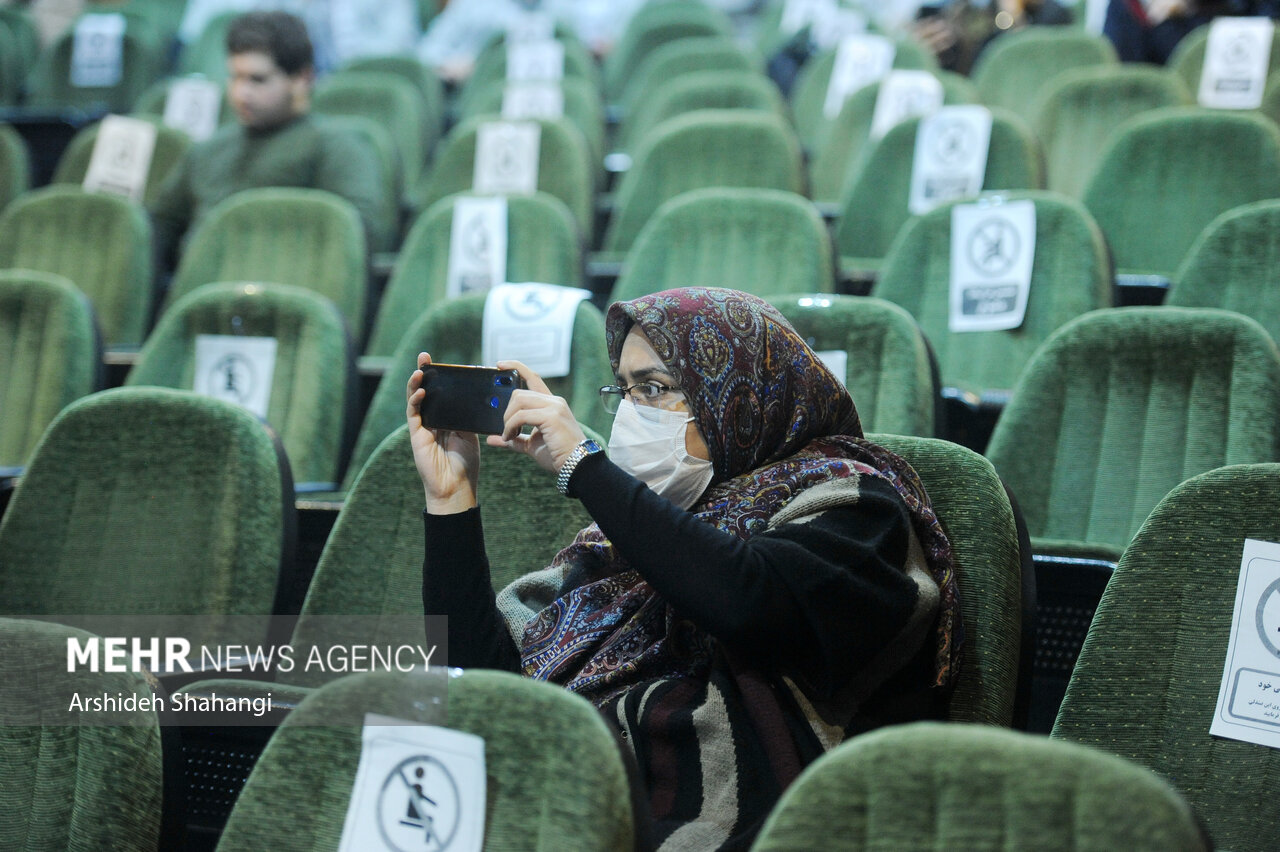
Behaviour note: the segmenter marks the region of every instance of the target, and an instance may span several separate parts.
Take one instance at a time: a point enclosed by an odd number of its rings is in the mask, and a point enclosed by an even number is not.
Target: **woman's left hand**
[[[504,429],[502,434],[488,436],[485,442],[491,446],[504,446],[531,456],[542,468],[553,473],[557,473],[572,451],[586,437],[565,400],[552,394],[540,376],[519,361],[505,360],[497,363],[499,369],[516,369],[527,385],[527,389],[519,389],[514,392],[504,414]],[[524,426],[534,427],[528,435],[520,433]]]

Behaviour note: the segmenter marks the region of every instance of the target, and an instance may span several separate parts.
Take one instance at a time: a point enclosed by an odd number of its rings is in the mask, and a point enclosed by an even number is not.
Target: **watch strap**
[[[599,442],[590,438],[586,438],[575,446],[564,463],[559,470],[556,477],[556,486],[558,491],[567,497],[573,496],[569,493],[569,482],[573,473],[581,462],[589,456],[603,451],[603,448]]]

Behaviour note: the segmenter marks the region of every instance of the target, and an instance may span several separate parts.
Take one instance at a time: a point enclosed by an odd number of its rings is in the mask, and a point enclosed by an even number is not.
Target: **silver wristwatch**
[[[593,439],[587,438],[576,445],[557,473],[556,482],[557,490],[566,497],[570,496],[568,489],[570,478],[577,467],[584,459],[593,454],[602,452],[604,448],[599,442]]]

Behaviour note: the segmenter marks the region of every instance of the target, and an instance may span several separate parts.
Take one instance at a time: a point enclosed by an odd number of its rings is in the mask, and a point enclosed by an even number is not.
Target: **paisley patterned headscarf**
[[[765,529],[771,517],[798,492],[831,479],[861,474],[888,480],[906,503],[941,598],[936,637],[935,686],[949,685],[958,669],[961,627],[951,549],[915,473],[903,459],[865,440],[851,395],[774,307],[751,295],[727,289],[687,288],[666,291],[610,306],[606,321],[607,343],[616,373],[625,336],[638,325],[680,385],[711,455],[716,477],[694,510],[702,521],[744,539]],[[683,621],[620,556],[596,525],[591,525],[554,559],[568,577],[558,599],[527,624],[520,652],[526,675],[558,682],[599,702],[637,683],[668,675],[696,675],[709,662],[711,641],[687,621]]]

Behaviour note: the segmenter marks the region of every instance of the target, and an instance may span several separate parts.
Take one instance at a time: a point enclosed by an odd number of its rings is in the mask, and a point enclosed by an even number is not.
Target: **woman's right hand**
[[[431,514],[450,514],[465,511],[477,505],[476,490],[479,468],[479,441],[476,434],[426,428],[422,422],[419,406],[426,393],[420,388],[423,377],[422,367],[431,363],[430,354],[420,353],[418,357],[418,367],[408,380],[406,413],[415,463],[424,486],[427,510]]]

